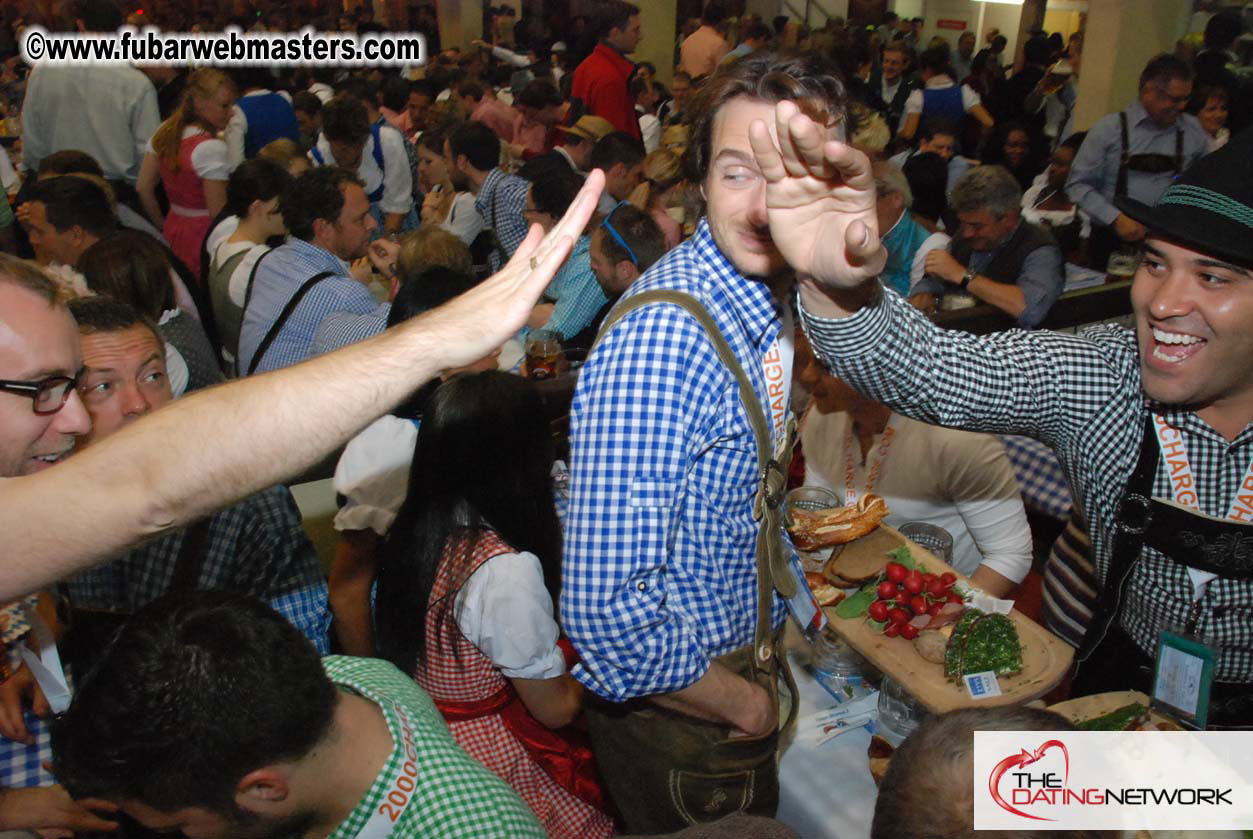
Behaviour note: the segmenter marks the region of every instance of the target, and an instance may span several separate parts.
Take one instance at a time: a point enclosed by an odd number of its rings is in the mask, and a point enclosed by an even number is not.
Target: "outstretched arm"
[[[0,533],[23,550],[7,553],[0,578],[0,598],[10,598],[59,579],[147,537],[181,525],[309,467],[443,369],[466,364],[487,354],[520,327],[537,298],[566,258],[593,211],[603,183],[603,174],[594,171],[562,220],[546,237],[535,225],[507,265],[493,277],[448,304],[362,342],[294,366],[198,392],[157,411],[51,470],[0,482]]]

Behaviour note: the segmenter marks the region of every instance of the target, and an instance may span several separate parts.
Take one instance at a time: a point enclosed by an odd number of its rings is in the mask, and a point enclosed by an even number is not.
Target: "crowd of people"
[[[780,638],[787,614],[779,501],[789,471],[850,505],[873,491],[888,500],[889,523],[932,522],[954,536],[953,566],[989,594],[1011,598],[1032,570],[1032,531],[1000,434],[1033,436],[1054,450],[1074,494],[1072,525],[1087,547],[1053,554],[1044,570],[1046,624],[1078,649],[1072,695],[1150,687],[1158,630],[1173,624],[1216,645],[1211,724],[1253,726],[1253,568],[1247,554],[1253,427],[1249,324],[1253,303],[1253,87],[1245,20],[1227,10],[1208,18],[1201,41],[1149,60],[1125,109],[1073,131],[1083,36],[1032,31],[1013,62],[995,31],[921,43],[923,19],[809,29],[783,18],[768,23],[714,0],[676,38],[670,86],[630,55],[644,38],[636,5],[606,0],[569,25],[488,7],[481,40],[440,45],[432,8],[415,10],[432,52],[424,68],[306,69],[6,65],[5,91],[22,127],[0,232],[0,521],[14,547],[0,586],[0,830],[177,831],[196,836],[431,836],[792,835],[776,821],[779,741],[791,705]],[[879,795],[874,837],[925,835],[907,812],[925,801],[954,836],[971,829],[969,751],[973,730],[1065,727],[1056,715],[1010,709],[938,716],[901,747]],[[1141,260],[1130,291],[1134,330],[1110,325],[1076,336],[1041,330],[1073,271],[1105,271],[1125,258]],[[190,19],[173,8],[124,13],[109,1],[75,0],[58,20],[5,18],[6,38],[32,22],[63,32],[108,33],[129,22],[216,32],[233,23],[281,32],[303,18],[284,8]],[[338,499],[336,555],[323,567],[287,484],[326,458]],[[535,388],[528,346],[543,339],[576,368],[568,410]],[[1006,331],[979,338],[935,326],[934,313],[980,303],[1004,314]],[[22,658],[52,638],[70,677],[62,696]],[[383,32],[366,4],[324,28]]]

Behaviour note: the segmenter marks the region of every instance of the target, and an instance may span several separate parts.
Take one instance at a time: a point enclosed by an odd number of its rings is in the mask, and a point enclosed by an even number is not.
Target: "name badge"
[[[788,609],[807,639],[811,640],[815,634],[826,628],[828,622],[809,586],[799,555],[787,533],[783,529],[782,538],[789,557],[788,569],[796,584],[795,593],[784,600]]]
[[[1197,637],[1167,630],[1160,633],[1151,702],[1153,706],[1189,725],[1204,730],[1207,720],[1207,712],[1217,656],[1217,650]]]

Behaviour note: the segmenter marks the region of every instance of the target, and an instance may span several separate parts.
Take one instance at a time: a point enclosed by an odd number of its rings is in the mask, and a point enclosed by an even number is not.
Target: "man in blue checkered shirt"
[[[1014,331],[980,337],[940,329],[881,284],[839,271],[846,252],[865,257],[879,248],[873,218],[850,218],[830,196],[859,187],[872,193],[868,179],[839,182],[829,174],[832,161],[861,155],[842,145],[820,142],[818,126],[784,102],[777,107],[780,143],[755,130],[754,155],[768,183],[769,222],[775,243],[801,275],[800,301],[811,344],[836,374],[870,396],[916,419],[973,430],[1029,435],[1055,449],[1090,528],[1095,570],[1068,566],[1061,620],[1074,622],[1082,639],[1072,691],[1077,695],[1129,688],[1149,692],[1166,685],[1170,707],[1201,724],[1253,727],[1253,440],[1253,154],[1253,133],[1247,132],[1198,162],[1164,190],[1154,207],[1128,196],[1116,199],[1119,209],[1149,231],[1130,294],[1135,330],[1111,325],[1096,327],[1078,336]],[[1207,697],[1169,692],[1192,668],[1213,674]]]
[[[664,833],[683,827],[689,812],[711,819],[738,808],[772,815],[778,794],[774,760],[778,716],[769,691],[717,659],[750,646],[756,621],[756,522],[751,514],[759,467],[753,433],[733,375],[719,360],[711,340],[693,316],[673,304],[651,304],[628,314],[610,329],[583,367],[572,407],[572,475],[564,555],[561,618],[582,659],[573,675],[607,702],[588,709],[593,743],[606,785],[632,833]],[[841,135],[845,96],[837,75],[817,56],[786,58],[762,52],[724,68],[701,90],[691,140],[708,212],[694,235],[651,267],[622,298],[657,288],[694,295],[710,313],[750,379],[777,438],[786,419],[786,383],[790,381],[792,276],[768,229],[764,180],[753,158],[748,126],[772,115],[775,101],[799,94],[827,121],[831,138]],[[728,750],[745,749],[762,762],[716,790],[690,779],[727,771]],[[785,618],[782,601],[774,598],[774,627]],[[874,219],[873,181],[867,210]]]
[[[301,175],[280,198],[280,208],[290,235],[285,243],[259,258],[248,294],[240,333],[238,363],[241,375],[254,366],[257,373],[293,365],[313,355],[315,344],[322,352],[373,336],[384,328],[389,304],[377,301],[363,283],[369,272],[357,273],[349,263],[364,256],[376,226],[365,191],[357,177],[343,168],[317,167]],[[302,285],[318,276],[322,277],[287,315],[260,357],[253,359]],[[348,327],[334,318],[336,314],[357,316]],[[323,330],[336,328],[335,344],[323,339]]]
[[[463,175],[471,192],[475,197],[475,208],[493,231],[506,260],[510,258],[526,236],[530,225],[523,216],[529,183],[519,176],[508,174],[500,167],[501,140],[487,125],[470,120],[457,129],[446,141],[450,169]],[[494,248],[488,257],[491,270],[499,270],[502,264],[499,250]]]

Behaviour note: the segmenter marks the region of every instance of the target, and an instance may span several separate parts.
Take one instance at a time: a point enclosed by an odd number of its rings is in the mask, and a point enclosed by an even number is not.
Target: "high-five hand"
[[[864,154],[833,138],[831,131],[803,114],[795,103],[786,100],[775,105],[775,138],[765,123],[757,120],[750,128],[750,142],[759,167],[767,183],[766,200],[771,238],[789,265],[799,273],[813,278],[818,284],[832,290],[853,288],[878,275],[887,259],[879,238],[875,211],[876,191],[869,160]]]

